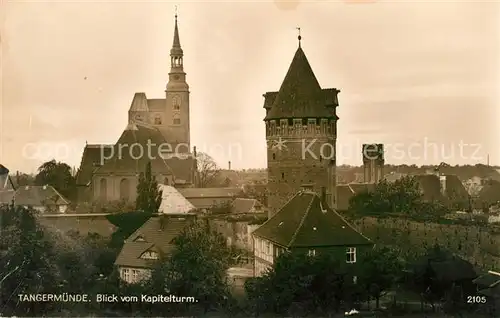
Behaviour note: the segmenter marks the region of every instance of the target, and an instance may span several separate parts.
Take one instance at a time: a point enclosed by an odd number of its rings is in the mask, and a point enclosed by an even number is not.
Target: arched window
[[[154,123],[156,125],[160,125],[162,124],[161,117],[158,113],[156,116],[155,114]]]
[[[106,201],[107,199],[107,182],[106,178],[102,178],[100,179],[99,190],[99,196],[101,201]]]
[[[130,192],[130,182],[128,179],[124,178],[120,181],[120,199],[123,200],[129,200]]]
[[[179,110],[180,108],[180,98],[178,96],[174,96],[172,101],[173,109],[175,110]]]

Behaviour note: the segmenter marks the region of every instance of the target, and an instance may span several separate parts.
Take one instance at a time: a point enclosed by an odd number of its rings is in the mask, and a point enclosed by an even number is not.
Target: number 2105
[[[467,303],[472,304],[482,304],[486,303],[486,297],[484,296],[467,296]]]

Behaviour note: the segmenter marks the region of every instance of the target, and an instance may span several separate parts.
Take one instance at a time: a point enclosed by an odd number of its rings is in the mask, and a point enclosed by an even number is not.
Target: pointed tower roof
[[[181,47],[179,34],[178,27],[178,23],[177,19],[178,17],[176,13],[175,16],[175,22],[174,33],[172,49],[171,48],[170,55],[172,56],[176,56],[183,55],[183,51]]]
[[[284,80],[265,119],[265,120],[287,118],[306,118],[325,117],[323,118],[335,117],[334,109],[327,106],[327,97],[321,87],[311,67],[305,54],[300,45],[300,37],[299,40],[299,46],[294,56]]]

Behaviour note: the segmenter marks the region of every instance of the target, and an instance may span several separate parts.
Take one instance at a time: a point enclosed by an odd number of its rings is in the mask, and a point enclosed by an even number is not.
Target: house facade
[[[119,272],[122,281],[130,284],[137,283],[150,277],[152,270],[157,262],[168,255],[174,248],[172,242],[174,238],[180,234],[183,229],[195,220],[195,215],[182,214],[180,215],[164,215],[152,217],[126,240],[115,262]]]
[[[254,276],[261,276],[271,267],[282,253],[289,251],[306,253],[310,256],[316,256],[324,253],[333,254],[338,261],[343,261],[349,264],[355,264],[361,261],[362,254],[373,247],[372,241],[357,231],[339,214],[328,206],[324,195],[320,196],[311,189],[304,189],[296,194],[270,219],[252,233],[254,238]]]

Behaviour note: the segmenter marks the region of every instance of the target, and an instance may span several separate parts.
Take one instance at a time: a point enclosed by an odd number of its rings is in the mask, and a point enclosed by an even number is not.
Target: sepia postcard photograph
[[[473,318],[500,317],[500,16],[500,1],[422,0],[200,0],[196,1],[126,0],[0,0],[0,317],[341,317]]]

